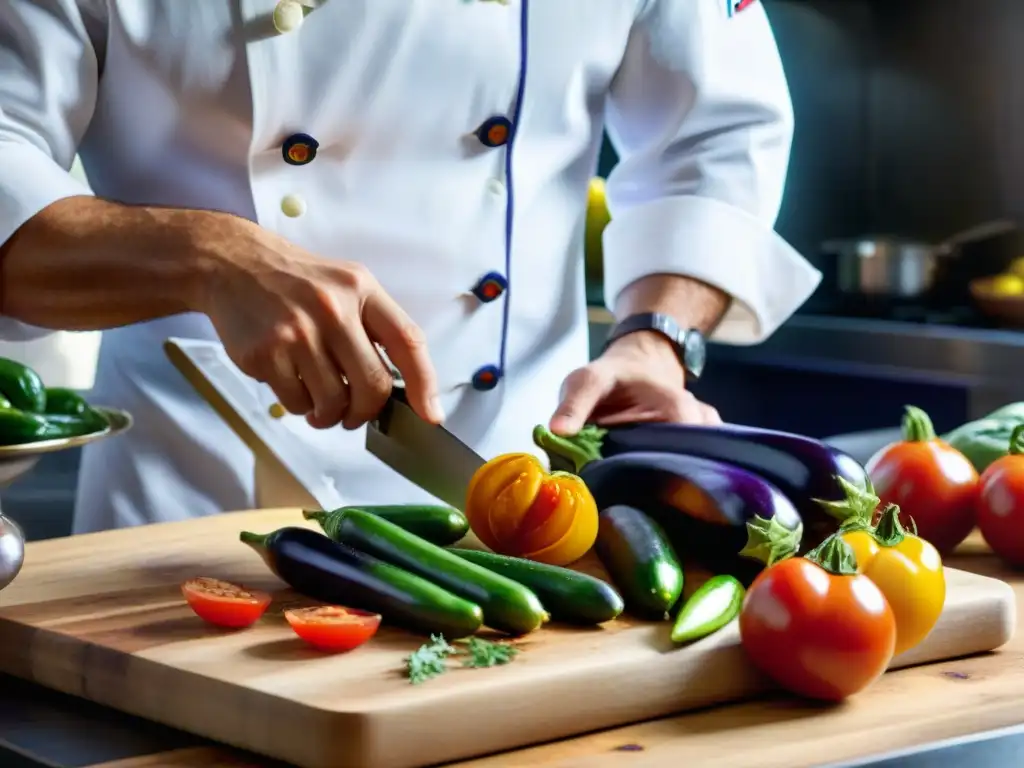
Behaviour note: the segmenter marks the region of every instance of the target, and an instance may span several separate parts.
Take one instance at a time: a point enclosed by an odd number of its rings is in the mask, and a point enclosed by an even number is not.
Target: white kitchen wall
[[[0,357],[16,360],[34,368],[49,386],[58,386],[81,390],[90,390],[93,385],[101,336],[100,332],[57,332],[40,339],[26,342],[0,342]],[[84,170],[77,157],[70,173],[84,182],[88,183]]]

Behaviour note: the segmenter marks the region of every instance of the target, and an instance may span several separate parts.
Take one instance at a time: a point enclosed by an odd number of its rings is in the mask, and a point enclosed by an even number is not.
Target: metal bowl
[[[1005,325],[1017,328],[1024,327],[1024,296],[1010,296],[998,294],[991,290],[991,280],[987,278],[982,278],[971,281],[970,286],[970,294],[979,312],[989,318],[996,320]]]
[[[32,469],[44,454],[80,447],[124,432],[131,428],[133,420],[129,413],[122,410],[100,406],[93,407],[108,420],[109,428],[85,435],[47,440],[17,445],[0,446],[0,488],[8,485]]]

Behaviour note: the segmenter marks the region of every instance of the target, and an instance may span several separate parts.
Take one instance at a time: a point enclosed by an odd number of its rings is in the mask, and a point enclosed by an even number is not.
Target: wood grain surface
[[[350,655],[325,655],[306,649],[281,620],[280,608],[302,602],[271,575],[256,554],[236,540],[240,529],[267,531],[301,519],[296,509],[227,515],[31,544],[22,576],[4,592],[0,613],[0,669],[74,695],[308,768],[354,765],[381,768],[443,762],[751,696],[767,691],[766,683],[746,664],[733,627],[685,649],[673,649],[667,641],[667,626],[623,621],[595,630],[546,629],[523,640],[524,653],[513,665],[493,670],[455,671],[423,686],[410,686],[401,674],[402,660],[420,641],[404,633],[383,630],[373,643]],[[1007,640],[1015,623],[1013,592],[1003,583],[950,569],[947,611],[927,642],[897,660],[897,666],[995,648]],[[190,611],[179,594],[179,582],[196,574],[219,577],[275,592],[275,607],[263,623],[243,632],[224,632],[205,626]],[[470,724],[453,737],[452,722]]]

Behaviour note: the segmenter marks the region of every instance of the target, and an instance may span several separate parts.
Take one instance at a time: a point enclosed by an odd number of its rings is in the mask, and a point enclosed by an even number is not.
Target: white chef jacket
[[[734,299],[715,339],[738,344],[756,343],[771,334],[815,289],[821,276],[773,231],[788,162],[793,118],[786,83],[767,17],[758,3],[705,0],[339,0],[305,3],[305,13],[273,0],[4,0],[0,7],[0,243],[48,203],[91,192],[66,173],[79,151],[95,195],[129,203],[223,210],[253,220],[318,255],[362,261],[425,331],[438,372],[448,427],[486,456],[531,448],[530,429],[553,413],[564,376],[589,358],[582,251],[586,195],[606,126],[622,158],[607,182],[612,221],[605,233],[605,294],[610,305],[629,282],[654,273],[687,274],[724,289]],[[74,530],[83,531],[204,515],[253,505],[252,455],[164,358],[160,345],[168,337],[216,338],[208,319],[192,313],[105,332],[93,399],[132,411],[134,430],[85,450]],[[312,430],[297,416],[288,425],[336,462],[338,490],[351,503],[418,501],[426,496],[365,451],[363,431]],[[6,318],[1,334],[10,339],[44,333]]]

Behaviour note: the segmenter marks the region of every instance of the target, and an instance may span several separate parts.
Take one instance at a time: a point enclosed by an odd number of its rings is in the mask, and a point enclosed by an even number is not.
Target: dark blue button
[[[282,146],[283,160],[290,165],[301,166],[312,162],[316,156],[319,144],[314,138],[306,134],[298,133],[287,138]]]
[[[472,290],[473,293],[480,301],[485,303],[493,301],[501,296],[507,288],[508,284],[504,276],[496,272],[485,274]]]
[[[475,372],[472,379],[472,384],[473,388],[479,391],[487,391],[491,390],[497,385],[501,375],[500,369],[493,365],[485,365]]]
[[[507,118],[503,116],[494,116],[486,120],[476,129],[475,134],[480,142],[487,147],[497,147],[505,145],[508,141],[511,135],[512,125],[511,121]]]

